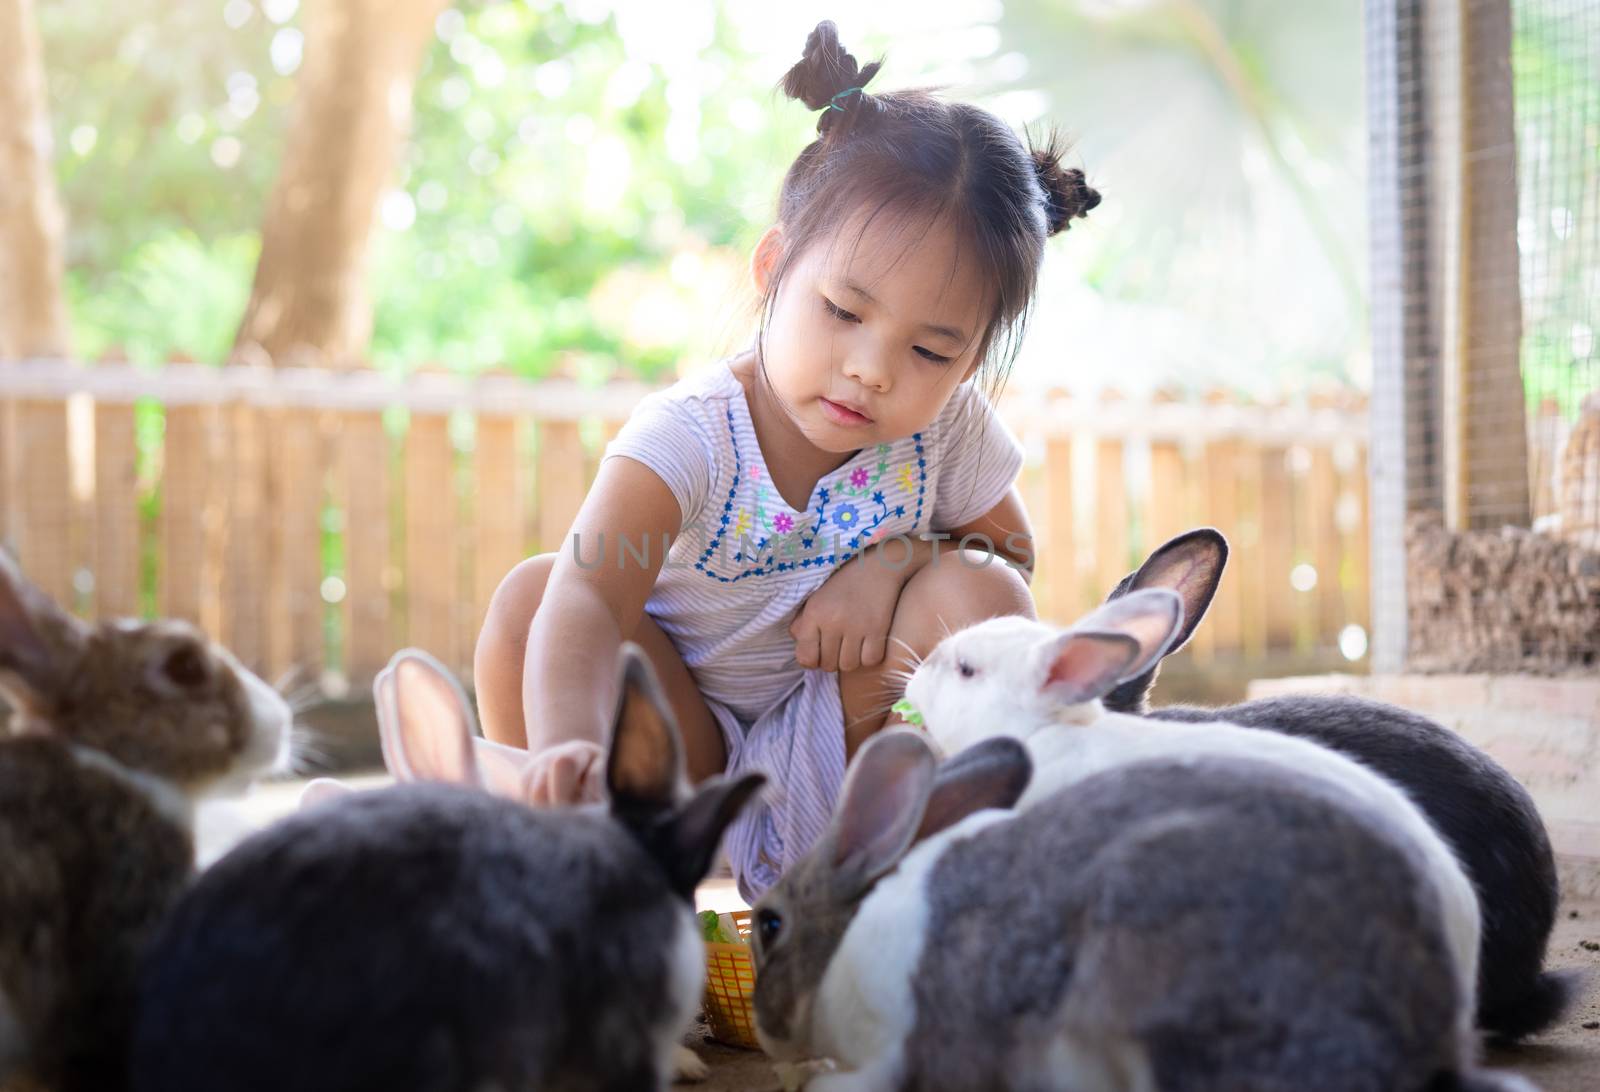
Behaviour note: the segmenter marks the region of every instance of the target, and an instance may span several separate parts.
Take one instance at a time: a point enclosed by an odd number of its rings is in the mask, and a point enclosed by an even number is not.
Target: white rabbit
[[[1358,762],[1304,739],[1228,723],[1178,724],[1105,711],[1099,699],[1121,681],[1142,674],[1160,659],[1181,629],[1184,613],[1179,595],[1169,590],[1150,588],[1110,601],[1065,631],[1021,617],[995,618],[950,635],[916,668],[905,693],[938,748],[948,755],[995,734],[1023,740],[1034,762],[1033,782],[1018,806],[1025,809],[1057,791],[1107,769],[1147,759],[1233,756],[1267,761],[1338,784],[1375,808],[1421,850],[1430,881],[1438,892],[1461,983],[1463,1029],[1473,1026],[1481,924],[1478,898],[1456,856],[1403,791]]]

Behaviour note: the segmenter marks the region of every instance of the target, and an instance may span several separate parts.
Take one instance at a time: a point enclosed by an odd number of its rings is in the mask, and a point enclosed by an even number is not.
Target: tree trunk
[[[66,356],[70,348],[70,329],[62,284],[62,242],[65,220],[55,187],[41,45],[35,22],[33,0],[0,0],[0,357]]]
[[[306,7],[306,53],[283,163],[265,214],[261,252],[250,299],[235,341],[235,361],[269,360],[278,365],[349,361],[366,351],[373,319],[366,284],[368,245],[380,197],[393,172],[398,148],[409,128],[412,89],[420,58],[446,0],[315,0]]]

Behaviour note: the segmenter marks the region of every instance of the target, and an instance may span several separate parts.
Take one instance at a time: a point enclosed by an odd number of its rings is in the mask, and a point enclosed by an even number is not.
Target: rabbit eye
[[[781,933],[783,922],[781,915],[771,909],[761,909],[757,915],[757,932],[763,947],[771,947],[776,941]]]
[[[209,667],[206,659],[199,649],[188,645],[180,647],[169,653],[162,666],[162,673],[175,685],[185,688],[192,688],[202,685],[209,677]]]
[[[961,676],[967,678],[971,678],[976,674],[976,670],[968,663],[964,660],[958,661],[957,668]]]

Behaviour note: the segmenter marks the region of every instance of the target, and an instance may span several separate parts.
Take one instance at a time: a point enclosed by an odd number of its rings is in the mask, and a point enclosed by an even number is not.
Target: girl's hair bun
[[[826,133],[837,115],[852,114],[866,105],[867,95],[862,89],[880,70],[881,60],[860,68],[856,60],[840,43],[836,24],[826,20],[819,23],[808,35],[802,59],[787,72],[782,83],[783,90],[788,97],[800,100],[811,110],[824,110],[818,122],[818,132]],[[847,95],[843,93],[853,90],[858,93]]]
[[[1048,233],[1053,235],[1068,228],[1072,220],[1084,217],[1101,202],[1101,195],[1087,184],[1083,171],[1075,168],[1067,169],[1062,167],[1060,160],[1064,150],[1058,138],[1052,137],[1044,147],[1032,150],[1032,158],[1038,179],[1045,196]]]

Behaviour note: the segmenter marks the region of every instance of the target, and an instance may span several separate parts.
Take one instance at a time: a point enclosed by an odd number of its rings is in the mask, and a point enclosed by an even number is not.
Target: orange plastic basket
[[[706,942],[707,975],[704,1005],[711,1037],[719,1042],[755,1050],[761,1049],[755,1034],[753,999],[755,977],[750,948],[745,944]],[[741,937],[749,939],[751,913],[747,910],[737,910],[730,914]]]

